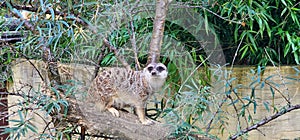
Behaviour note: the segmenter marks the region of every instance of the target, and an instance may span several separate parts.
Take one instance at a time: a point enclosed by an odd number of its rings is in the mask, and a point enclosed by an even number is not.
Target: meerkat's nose
[[[154,71],[150,73],[152,74],[150,75],[153,75],[154,76],[158,74]]]

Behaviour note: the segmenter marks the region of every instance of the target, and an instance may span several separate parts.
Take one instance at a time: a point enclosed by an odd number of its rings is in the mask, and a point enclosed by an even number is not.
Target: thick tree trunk
[[[151,63],[152,62],[158,62],[160,57],[161,45],[162,45],[164,29],[165,21],[167,13],[169,2],[170,4],[171,0],[157,0],[156,3],[155,19],[154,20],[153,31],[151,40],[150,44],[150,48],[148,56],[147,64]]]

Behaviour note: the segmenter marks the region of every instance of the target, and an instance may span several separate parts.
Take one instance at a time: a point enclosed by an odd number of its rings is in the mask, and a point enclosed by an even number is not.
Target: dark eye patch
[[[159,66],[155,69],[160,72],[165,70],[165,68],[161,66]]]
[[[150,66],[147,68],[150,73],[154,68],[151,66]]]

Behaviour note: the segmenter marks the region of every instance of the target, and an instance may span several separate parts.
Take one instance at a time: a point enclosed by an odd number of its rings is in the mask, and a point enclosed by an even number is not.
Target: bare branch
[[[221,108],[224,104],[228,98],[230,96],[225,96],[221,103],[219,104],[216,112],[214,112],[208,124],[207,125],[206,129],[206,133],[210,133],[209,132],[211,128],[211,125],[214,120],[219,112],[220,112]]]
[[[287,97],[285,97],[283,93],[277,88],[271,84],[271,83],[266,80],[265,79],[265,83],[271,87],[272,88],[276,90],[281,96],[288,104],[291,104],[289,100],[288,101]]]
[[[267,55],[273,66],[274,67],[276,68],[276,71],[280,78],[280,80],[282,83],[288,96],[288,100],[283,94],[280,93],[282,92],[279,92],[283,98],[287,101],[288,104],[291,104],[289,94],[288,95],[289,91],[287,87],[287,85],[284,79],[283,80],[283,76],[281,75],[279,67],[276,67],[275,63],[274,62],[267,51],[265,47],[264,50]]]
[[[300,109],[300,104],[297,104],[297,105],[286,107],[288,108],[283,109],[279,112],[273,115],[266,118],[255,124],[240,131],[230,137],[231,140],[235,140],[238,137],[253,130],[255,130],[259,128],[259,127],[264,125],[281,116],[291,111],[295,110]]]
[[[138,58],[138,49],[136,41],[135,31],[133,21],[132,15],[133,15],[132,13],[133,9],[134,9],[139,6],[138,5],[140,2],[140,0],[137,0],[135,5],[134,7],[130,9],[129,14],[130,14],[129,16],[130,20],[129,25],[130,23],[130,27],[127,28],[128,32],[128,33],[130,36],[131,46],[132,44],[134,56],[135,66],[135,70],[141,70],[141,68]],[[129,5],[129,1],[127,1],[128,6]]]
[[[130,38],[131,44],[133,48],[134,58],[136,65],[136,70],[140,70],[141,68],[140,64],[138,60],[138,51],[137,46],[134,29],[133,21],[131,19],[130,21],[130,30],[128,27],[128,34],[130,34]]]
[[[96,77],[99,71],[100,66],[103,59],[105,55],[105,45],[102,45],[101,49],[99,50],[101,51],[98,57],[98,61],[96,66],[95,68],[94,75],[94,79]]]

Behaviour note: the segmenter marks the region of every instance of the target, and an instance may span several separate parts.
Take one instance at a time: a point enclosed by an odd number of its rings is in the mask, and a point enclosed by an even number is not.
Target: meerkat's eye
[[[150,66],[147,68],[150,73],[153,69],[153,68],[154,67]]]
[[[159,66],[155,69],[160,72],[165,70],[165,68],[161,66]]]

